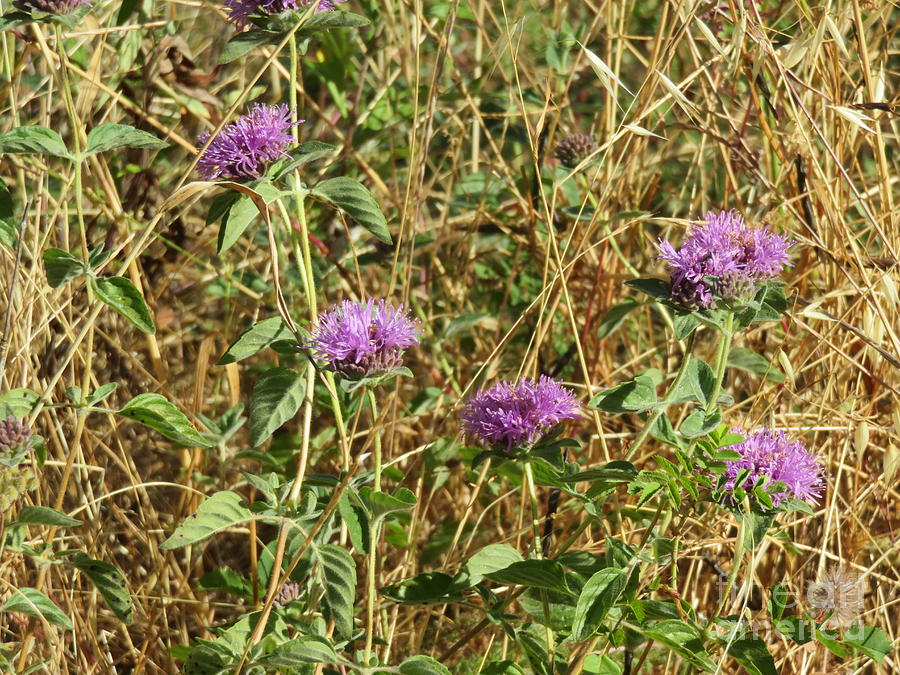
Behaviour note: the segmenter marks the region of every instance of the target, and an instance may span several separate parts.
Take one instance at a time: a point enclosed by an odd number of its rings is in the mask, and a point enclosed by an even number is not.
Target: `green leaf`
[[[603,410],[609,412],[620,412],[643,411],[657,406],[656,386],[652,378],[646,375],[639,375],[633,379],[603,391],[594,396],[589,403],[589,407]]]
[[[340,209],[381,241],[387,244],[392,243],[386,220],[376,200],[366,188],[359,182],[348,177],[338,177],[320,182],[310,191],[310,195],[318,198]]]
[[[778,675],[774,659],[768,649],[767,644],[758,638],[748,638],[733,641],[728,649],[728,653],[739,662],[748,675]]]
[[[325,637],[311,636],[305,636],[279,644],[271,653],[260,660],[264,665],[287,668],[294,668],[300,663],[317,663],[351,665],[347,660],[337,655],[331,643]]]
[[[254,387],[251,397],[249,414],[250,418],[250,441],[253,446],[258,446],[270,437],[275,431],[296,414],[302,402],[306,390],[305,377],[292,370],[283,368],[270,368],[262,374]]]
[[[254,514],[247,508],[238,494],[230,491],[222,491],[214,494],[203,502],[195,513],[188,517],[160,547],[163,550],[171,550],[200,542],[217,533],[229,528],[254,519]]]
[[[564,570],[560,564],[552,560],[540,559],[531,559],[513,563],[504,569],[493,571],[483,576],[497,583],[507,585],[519,585],[534,588],[542,588],[572,595],[566,582]]]
[[[629,313],[641,306],[641,302],[628,296],[625,300],[609,309],[599,323],[597,334],[598,339],[603,339],[609,336],[620,327]]]
[[[222,216],[217,242],[217,253],[221,254],[233,246],[253,220],[261,216],[259,202],[269,204],[280,197],[280,192],[269,182],[260,182],[254,186],[254,191],[258,196],[256,201],[248,194],[234,192],[223,196],[226,203],[230,202]]]
[[[320,567],[324,581],[324,605],[326,612],[326,617],[334,620],[335,630],[338,637],[345,640],[351,638],[353,633],[353,621],[357,579],[356,566],[350,554],[345,549],[334,545],[327,544],[315,546],[313,550]]]
[[[585,659],[583,673],[586,675],[622,675],[623,672],[622,667],[606,654],[589,654]]]
[[[392,585],[381,588],[379,592],[386,597],[395,602],[410,605],[423,605],[441,602],[446,602],[456,589],[453,583],[453,577],[439,572],[425,572]]]
[[[60,527],[69,527],[82,525],[82,521],[71,517],[53,508],[42,506],[24,506],[20,511],[15,524],[21,525],[28,524],[48,525]]]
[[[461,569],[456,580],[455,586],[464,588],[478,584],[488,574],[505,569],[514,563],[523,561],[522,555],[515,549],[505,544],[492,544],[483,548],[472,556]]]
[[[668,283],[662,280],[654,278],[641,278],[633,280],[626,281],[625,285],[635,289],[657,300],[667,300],[670,296],[670,289]]]
[[[151,313],[140,292],[131,281],[124,277],[91,277],[91,285],[98,298],[111,307],[141,331],[147,334],[155,334],[155,329]]]
[[[118,386],[114,381],[100,386],[87,398],[87,404],[91,406],[95,405],[103,400],[111,394]]]
[[[66,251],[56,248],[50,248],[43,252],[44,265],[48,282],[51,287],[56,288],[84,274],[88,271],[83,261]]]
[[[729,367],[740,369],[760,377],[765,377],[768,381],[776,384],[785,382],[786,379],[783,373],[772,364],[764,357],[748,349],[742,348],[733,348],[729,354],[727,361]]]
[[[480,325],[485,325],[486,328],[495,329],[497,325],[497,321],[495,317],[489,313],[479,312],[481,313],[464,313],[453,318],[449,323],[444,333],[444,338],[449,338],[459,334],[469,334],[471,328]]]
[[[274,176],[276,179],[284,176],[293,170],[299,167],[330,155],[339,150],[336,146],[318,141],[308,141],[300,144],[294,151],[289,153],[291,159],[285,161],[283,165],[279,164],[274,167]]]
[[[4,31],[17,26],[34,22],[34,18],[29,13],[22,11],[11,11],[0,16],[0,31]]]
[[[14,201],[4,181],[0,181],[0,242],[11,250],[16,250],[19,234],[19,224],[14,214]]]
[[[370,23],[367,18],[353,13],[339,10],[315,13],[309,16],[307,7],[287,11],[268,17],[265,21],[267,29],[281,33],[286,32],[291,29],[302,20],[303,24],[297,30],[295,34],[297,38],[307,37],[319,32],[333,28],[344,28],[359,27]]]
[[[213,444],[195,429],[185,414],[163,396],[155,393],[145,393],[131,399],[117,414],[121,416],[138,422],[156,431],[167,438],[187,446],[212,447]]]
[[[693,665],[701,670],[708,672],[715,672],[717,668],[705,650],[697,630],[692,626],[681,620],[664,620],[642,631],[649,639],[657,641],[667,646],[680,655]]]
[[[30,414],[40,399],[40,395],[29,389],[25,388],[18,388],[6,392],[0,396],[0,407],[8,409],[8,413],[21,420]]]
[[[577,602],[574,620],[572,626],[572,636],[574,640],[580,642],[588,639],[595,633],[624,588],[627,580],[625,570],[613,568],[607,568],[599,571],[590,578],[583,588]]]
[[[365,507],[360,501],[358,495],[349,488],[341,494],[338,504],[338,510],[342,520],[346,524],[351,543],[356,550],[362,553],[368,553],[371,536],[369,516]]]
[[[168,144],[152,134],[127,125],[112,123],[103,123],[91,130],[87,138],[87,147],[83,154],[88,155],[123,147],[144,148],[152,148],[156,149],[168,147]]]
[[[279,340],[291,340],[295,339],[293,334],[279,315],[259,321],[248,328],[231,344],[223,355],[218,361],[216,365],[223,365],[236,362],[253,355]]]
[[[422,655],[407,658],[399,667],[399,672],[403,675],[451,675],[449,670],[437,661],[432,658]]]
[[[0,154],[47,154],[69,159],[73,159],[59,134],[51,129],[41,126],[26,126],[16,128],[7,133],[0,136]]]
[[[410,510],[416,505],[417,501],[414,493],[407,488],[401,488],[393,495],[382,492],[378,492],[367,486],[360,489],[360,496],[367,505],[372,517],[373,523],[380,522],[392,514]]]
[[[694,313],[688,313],[680,312],[675,315],[673,322],[675,335],[678,340],[683,340],[701,324],[702,320]]]
[[[494,661],[489,663],[480,671],[480,675],[525,675],[525,672],[522,668],[512,661],[508,660],[502,661]]]
[[[132,619],[133,603],[124,574],[115,566],[107,562],[93,559],[82,552],[78,552],[66,562],[79,570],[92,581],[110,608],[118,619],[127,625],[131,625]]]
[[[228,63],[244,56],[258,47],[266,45],[277,45],[282,40],[281,36],[277,33],[259,29],[255,29],[250,31],[238,33],[227,42],[219,57],[219,63],[224,64]]]
[[[66,629],[74,629],[73,623],[66,614],[43,593],[34,588],[28,587],[13,589],[13,594],[0,609],[0,611],[17,612],[32,617],[45,620],[50,623],[60,626]]]
[[[844,633],[843,640],[845,644],[873,659],[876,663],[880,664],[884,658],[892,652],[892,643],[890,638],[882,628],[869,626],[855,625]]]

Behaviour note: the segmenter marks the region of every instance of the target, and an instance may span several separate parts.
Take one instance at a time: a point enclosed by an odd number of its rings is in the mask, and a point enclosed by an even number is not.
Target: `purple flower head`
[[[16,420],[15,417],[10,416],[4,420],[0,420],[0,455],[15,455],[27,449],[31,441],[32,431],[29,426]]]
[[[406,309],[389,305],[383,300],[370,299],[364,302],[353,302],[346,300],[323,313],[306,346],[319,358],[327,362],[330,369],[348,379],[356,380],[385,374],[402,365],[404,349],[419,344],[419,337],[422,331]]]
[[[733,492],[738,473],[745,468],[750,472],[741,487],[750,491],[760,477],[764,477],[767,482],[781,481],[787,490],[769,495],[775,509],[787,498],[794,498],[814,504],[818,502],[824,487],[824,477],[822,467],[817,463],[816,456],[799,441],[792,440],[782,431],[773,431],[767,428],[761,428],[746,433],[741,428],[732,428],[732,433],[741,434],[744,438],[743,442],[727,447],[741,454],[740,460],[726,462],[728,480],[723,487],[727,493]]]
[[[286,105],[272,106],[255,103],[249,113],[241,116],[235,121],[224,126],[203,153],[198,162],[198,169],[205,180],[213,180],[220,177],[232,179],[257,178],[263,174],[268,162],[287,156],[286,149],[295,142],[289,131],[291,127],[300,124],[303,120],[293,121],[293,113]],[[211,133],[207,132],[197,138],[201,146],[209,139]]]
[[[90,6],[89,0],[22,0],[16,4],[26,10],[35,10],[49,14],[64,15],[68,14],[83,6]]]
[[[289,10],[296,10],[313,5],[316,0],[225,0],[223,4],[228,12],[228,20],[241,29],[248,28],[253,25],[250,19],[251,16],[260,15],[276,15]],[[316,10],[317,13],[335,11],[335,2],[345,2],[345,0],[319,0]]]
[[[508,452],[533,444],[561,420],[579,418],[581,407],[573,392],[551,377],[541,376],[538,381],[522,380],[515,384],[500,382],[487,389],[480,389],[465,405],[461,413],[464,432],[470,442],[477,442],[489,447]]]
[[[778,275],[788,263],[788,250],[792,242],[786,238],[769,231],[767,227],[753,228],[744,223],[742,215],[733,210],[706,213],[707,224],[692,229],[677,252],[670,242],[661,240],[658,244],[660,255],[670,272],[671,300],[690,309],[716,308],[715,295],[728,300],[744,299],[751,295],[757,284]],[[710,281],[707,277],[715,277],[717,281]]]

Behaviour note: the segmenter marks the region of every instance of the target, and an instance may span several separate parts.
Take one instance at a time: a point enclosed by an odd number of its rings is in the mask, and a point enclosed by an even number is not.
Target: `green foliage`
[[[87,144],[84,154],[89,155],[125,147],[158,149],[167,147],[168,144],[148,132],[136,129],[128,125],[112,123],[103,123],[92,129],[87,137]]]
[[[68,630],[74,629],[72,621],[64,612],[43,593],[34,588],[26,587],[13,590],[12,594],[9,598],[0,608],[0,612],[12,612],[21,614],[54,624]]]
[[[196,513],[192,514],[188,519],[177,527],[171,536],[164,541],[159,547],[165,551],[198,543],[221,531],[254,519],[254,514],[244,504],[240,496],[230,491],[222,491],[212,495],[201,504]]]
[[[211,447],[211,442],[197,431],[186,416],[162,395],[153,393],[147,393],[136,396],[115,413],[120,416],[136,421],[156,431],[165,437],[183,445],[203,447]]]
[[[116,311],[141,331],[147,334],[155,334],[155,328],[151,314],[142,295],[130,280],[124,277],[91,277],[90,282],[93,289],[99,299]]]
[[[386,220],[377,202],[368,190],[360,182],[348,177],[338,177],[319,182],[308,194],[313,197],[328,203],[339,209],[381,241],[388,244],[392,243]]]
[[[258,446],[268,439],[273,433],[296,414],[305,395],[306,381],[304,376],[286,368],[270,368],[261,375],[253,389],[250,402],[250,441],[254,446]]]

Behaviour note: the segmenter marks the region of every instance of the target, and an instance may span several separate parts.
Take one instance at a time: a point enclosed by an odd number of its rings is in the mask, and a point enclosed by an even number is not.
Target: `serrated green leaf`
[[[606,615],[624,589],[627,579],[625,570],[613,568],[607,568],[599,571],[590,578],[581,591],[576,605],[575,616],[572,626],[572,638],[578,642],[586,640],[592,636],[600,626]]]
[[[86,273],[87,269],[83,261],[66,251],[56,248],[49,248],[42,254],[48,283],[51,287],[56,288]]]
[[[299,167],[319,159],[329,156],[338,150],[336,146],[318,141],[308,141],[301,144],[293,151],[289,153],[291,160],[285,160],[284,165],[276,165],[274,173],[275,178],[279,178]]]
[[[304,398],[306,386],[305,377],[292,370],[284,368],[270,368],[261,375],[256,384],[251,395],[249,415],[250,419],[250,441],[253,446],[259,446],[272,435],[275,431],[296,414]]]
[[[508,585],[519,585],[534,588],[543,588],[560,592],[566,594],[571,594],[566,582],[564,570],[560,564],[552,560],[540,559],[532,559],[513,563],[504,569],[493,571],[483,576],[497,583]]]
[[[373,523],[380,522],[392,514],[410,510],[416,505],[417,501],[413,492],[406,488],[400,488],[394,495],[376,491],[367,486],[360,489],[360,496],[369,509]]]
[[[44,594],[34,587],[13,588],[11,597],[0,607],[0,611],[15,612],[39,619],[43,619],[50,623],[70,630],[74,627],[72,622],[66,614]]]
[[[483,548],[472,556],[465,564],[457,577],[457,586],[461,580],[465,580],[466,587],[473,586],[478,583],[488,574],[505,569],[514,563],[523,561],[522,555],[515,549],[505,544],[492,544]]]
[[[271,666],[290,668],[296,667],[298,663],[318,663],[348,665],[349,661],[337,655],[331,643],[325,637],[311,636],[304,636],[278,645],[271,653],[260,660],[263,664]]]
[[[626,281],[625,285],[635,289],[657,300],[669,299],[670,295],[670,291],[669,284],[662,280],[654,278],[640,278],[638,279]]]
[[[128,125],[112,123],[103,123],[91,130],[87,138],[87,147],[83,154],[88,155],[123,147],[144,148],[152,148],[156,149],[168,147],[167,143],[148,132],[136,129]]]
[[[212,443],[198,432],[193,426],[187,416],[163,396],[155,393],[145,393],[131,399],[117,414],[121,416],[138,422],[153,429],[167,438],[185,445],[203,447],[212,447]]]
[[[627,412],[647,410],[657,406],[656,386],[651,377],[644,375],[639,375],[633,379],[603,391],[594,396],[589,403],[589,407],[603,410],[609,412]]]
[[[107,562],[93,559],[82,552],[78,552],[73,557],[69,557],[66,562],[79,570],[92,581],[109,607],[118,619],[127,625],[131,625],[133,607],[132,598],[123,573],[115,566]]]
[[[25,126],[16,128],[7,133],[0,136],[0,154],[47,154],[69,159],[73,159],[61,137],[57,132],[42,126],[37,125],[33,126]]]
[[[310,192],[311,196],[318,198],[338,208],[384,243],[391,244],[392,240],[388,228],[386,220],[377,202],[370,192],[360,182],[348,177],[339,177],[319,182]]]
[[[199,506],[198,510],[177,527],[173,534],[160,545],[161,550],[171,550],[200,542],[217,533],[229,528],[249,521],[254,518],[254,514],[244,503],[239,495],[230,491],[222,491],[214,494],[207,499]]]
[[[81,525],[82,521],[71,517],[55,509],[44,506],[24,506],[20,511],[15,524],[31,524],[48,525],[60,527],[72,527]]]
[[[223,355],[218,361],[216,365],[223,365],[236,362],[253,355],[279,340],[291,340],[295,337],[279,315],[259,321],[248,328],[231,344]]]
[[[90,283],[98,298],[116,311],[141,331],[147,334],[155,334],[155,329],[151,313],[143,297],[140,292],[131,281],[124,277],[91,277]]]
[[[324,591],[324,605],[327,617],[333,619],[337,636],[342,639],[349,639],[353,633],[353,621],[357,579],[356,566],[349,552],[338,546],[327,544],[314,547],[313,551],[321,569]]]

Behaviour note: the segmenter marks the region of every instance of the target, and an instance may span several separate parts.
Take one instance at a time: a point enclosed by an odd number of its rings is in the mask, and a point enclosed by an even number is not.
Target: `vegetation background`
[[[328,210],[309,214],[322,299],[386,297],[412,306],[427,330],[423,345],[407,361],[416,378],[400,380],[381,404],[390,479],[415,491],[419,503],[410,522],[386,532],[379,586],[437,567],[451,568],[488,542],[528,546],[522,504],[503,479],[471,471],[458,431],[457,402],[488,378],[549,373],[569,381],[585,398],[650,366],[668,370],[678,349],[646,307],[621,316],[628,278],[662,273],[653,245],[661,235],[677,238],[708,209],[735,208],[797,240],[787,281],[792,305],[785,321],[752,329],[738,346],[764,354],[768,366],[730,371],[731,421],[785,426],[821,454],[830,474],[827,495],[813,517],[795,513],[767,542],[756,582],[765,588],[786,578],[799,591],[836,562],[865,575],[865,623],[882,627],[898,644],[900,406],[898,111],[900,5],[895,2],[855,0],[651,0],[445,1],[353,0],[342,6],[370,18],[370,27],[319,34],[302,60],[301,135],[340,146],[327,175],[353,174],[371,189],[387,214],[395,246],[386,247]],[[0,131],[38,123],[74,135],[59,88],[68,79],[82,128],[116,121],[149,131],[171,143],[164,151],[137,149],[96,155],[86,164],[82,184],[87,240],[113,251],[109,270],[130,259],[127,273],[150,303],[158,332],[146,337],[112,311],[90,314],[83,284],[48,287],[41,252],[50,246],[76,250],[74,177],[68,163],[26,154],[0,158],[18,218],[27,202],[21,250],[0,248],[2,391],[27,386],[60,403],[68,386],[117,382],[111,408],[145,391],[161,392],[187,413],[215,418],[247,399],[264,356],[221,367],[215,361],[251,321],[275,314],[275,294],[265,230],[258,222],[226,254],[216,256],[217,227],[207,225],[208,193],[164,205],[178,186],[190,180],[195,138],[243,101],[286,102],[287,54],[272,57],[270,47],[221,67],[218,57],[233,31],[218,4],[198,1],[100,0],[76,27],[62,31],[68,61],[60,66],[53,29],[38,23],[0,33]],[[247,574],[251,563],[247,529],[215,539],[204,547],[163,553],[158,544],[211,492],[230,488],[249,493],[240,471],[261,465],[234,455],[249,448],[245,428],[218,449],[177,448],[144,428],[103,413],[85,417],[63,406],[45,408],[37,422],[49,455],[31,503],[59,507],[85,524],[55,532],[55,549],[77,548],[122,568],[135,601],[133,625],[119,623],[87,580],[62,566],[40,568],[17,552],[2,552],[0,597],[11,587],[39,586],[76,622],[73,632],[2,615],[2,642],[32,641],[28,662],[53,673],[172,673],[180,668],[172,650],[244,611],[225,594],[202,591],[198,579],[221,567]],[[433,654],[458,673],[477,672],[482,657],[505,650],[504,636],[493,625],[473,634],[478,615],[451,606],[408,607],[381,601],[393,634],[390,655]],[[681,592],[698,609],[715,604],[718,578],[710,563],[730,563],[735,531],[728,521],[689,518]],[[587,416],[580,429],[582,467],[620,457],[640,423],[634,416]],[[839,660],[824,649],[791,646],[771,636],[781,672],[839,672]],[[573,174],[553,158],[552,148],[570,133],[590,133],[600,145],[594,160]],[[311,472],[334,474],[341,468],[330,421],[317,418]],[[292,473],[293,425],[288,423],[269,448],[262,468]],[[624,509],[619,536],[640,538],[647,517]],[[555,531],[571,531],[579,517],[563,499]],[[288,274],[284,291],[302,316],[300,282]],[[603,550],[603,531],[591,527],[578,546]],[[897,649],[870,672],[898,672]],[[634,461],[638,465],[662,448],[651,442]],[[666,672],[665,662],[650,659],[643,672]]]

